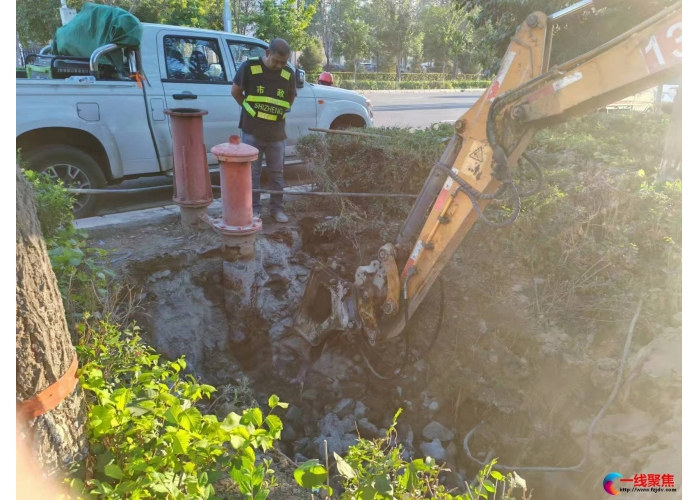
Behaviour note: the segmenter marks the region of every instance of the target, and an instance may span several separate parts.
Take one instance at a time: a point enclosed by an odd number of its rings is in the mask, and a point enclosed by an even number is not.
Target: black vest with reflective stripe
[[[273,141],[285,140],[285,117],[290,108],[289,98],[294,80],[293,68],[287,66],[278,72],[273,71],[266,67],[261,58],[251,58],[246,63],[245,70],[247,83],[244,87],[245,98],[242,112],[242,128],[244,132],[251,134],[260,140]]]

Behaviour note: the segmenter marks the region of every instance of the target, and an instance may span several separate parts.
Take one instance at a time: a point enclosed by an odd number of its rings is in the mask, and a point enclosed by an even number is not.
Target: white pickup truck
[[[210,168],[217,168],[217,161],[209,152],[213,146],[227,141],[228,135],[240,133],[238,126],[241,109],[231,96],[232,80],[239,65],[250,57],[263,56],[267,43],[254,38],[223,32],[143,23],[143,33],[139,50],[121,54],[125,62],[125,73],[105,72],[100,57],[119,48],[110,45],[96,50],[90,60],[57,56],[35,57],[35,63],[47,65],[45,75],[52,74],[52,78],[36,79],[36,72],[29,78],[18,72],[16,83],[16,144],[22,158],[31,169],[48,172],[74,187],[100,189],[133,178],[171,173],[173,166],[171,131],[166,109],[185,107],[209,111],[204,118],[204,138]],[[294,162],[296,141],[312,127],[336,129],[373,126],[372,101],[352,91],[305,83],[303,70],[296,70],[298,95],[287,117],[287,163]],[[76,203],[76,217],[85,217],[96,212],[99,199],[97,195],[80,195]],[[80,83],[75,77],[88,72],[97,78],[91,83]],[[140,85],[132,76],[138,68],[146,79]]]

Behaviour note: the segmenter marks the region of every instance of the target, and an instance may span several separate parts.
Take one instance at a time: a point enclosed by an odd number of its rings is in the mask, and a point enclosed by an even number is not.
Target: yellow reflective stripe
[[[258,112],[257,115],[258,118],[260,118],[272,121],[276,121],[277,119],[277,115],[274,115],[262,112]]]
[[[290,73],[290,72],[286,70],[283,69],[281,72],[282,79],[283,78],[289,81]]]
[[[262,102],[277,105],[289,109],[291,105],[286,101],[274,98],[262,96],[249,96],[245,99],[251,102]]]
[[[256,112],[255,111],[244,99],[243,106],[248,112],[251,116],[255,117],[256,116]]]
[[[259,65],[252,66],[251,64],[250,69],[251,67],[251,72],[253,75],[262,73],[262,67]]]

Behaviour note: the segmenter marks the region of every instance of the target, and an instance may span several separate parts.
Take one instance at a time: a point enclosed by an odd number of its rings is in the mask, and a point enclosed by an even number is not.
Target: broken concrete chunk
[[[373,423],[369,422],[367,418],[363,418],[357,421],[357,427],[359,430],[362,437],[366,439],[372,439],[379,438],[380,434],[378,429]]]
[[[339,419],[343,419],[348,415],[352,413],[354,402],[354,400],[350,398],[345,398],[341,400],[333,407],[332,412],[336,414]]]
[[[355,406],[354,414],[356,418],[362,418],[366,412],[367,408],[364,403],[360,402],[362,401],[357,401],[356,405]]]
[[[603,371],[613,371],[617,369],[619,363],[616,359],[612,358],[602,358],[598,360],[598,368]]]
[[[454,437],[454,433],[450,430],[438,422],[433,420],[423,429],[422,435],[425,439],[432,440],[437,439],[441,441],[451,441]]]
[[[439,408],[439,403],[436,401],[432,401],[429,406],[429,410],[434,412],[438,410]]]
[[[446,451],[443,447],[439,439],[435,439],[428,443],[423,443],[419,446],[422,452],[425,456],[433,457],[437,462],[444,462],[447,457]]]

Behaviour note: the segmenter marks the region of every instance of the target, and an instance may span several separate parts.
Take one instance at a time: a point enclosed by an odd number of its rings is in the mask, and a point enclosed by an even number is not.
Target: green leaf
[[[261,426],[263,422],[263,416],[262,411],[258,408],[250,408],[244,412],[241,422],[244,425],[253,424],[257,427]]]
[[[249,440],[251,436],[247,428],[242,426],[238,426],[231,431],[231,434],[234,435],[243,437],[245,440]]]
[[[488,492],[493,493],[495,492],[495,489],[494,485],[491,481],[487,480],[483,480],[483,486]]]
[[[294,472],[294,477],[297,483],[304,488],[311,488],[323,484],[326,480],[327,476],[327,472],[323,466],[319,464],[318,460],[310,460],[300,465]]]
[[[173,449],[176,454],[186,454],[188,449],[190,436],[188,432],[184,430],[178,430],[173,436]]]
[[[490,475],[495,479],[498,481],[504,481],[505,479],[505,478],[500,472],[493,470]]]
[[[150,410],[139,406],[132,406],[126,408],[131,414],[132,416],[137,417],[142,416],[145,414],[150,412]]]
[[[164,414],[164,416],[168,422],[175,425],[179,425],[178,415],[183,412],[182,407],[178,404],[170,407]]]
[[[279,398],[278,396],[273,394],[273,395],[270,396],[268,400],[268,406],[272,409],[273,409],[278,406],[279,402]]]
[[[334,457],[337,463],[336,463],[338,471],[342,476],[348,479],[355,478],[356,474],[350,465],[340,456],[335,452],[333,452]]]
[[[231,469],[230,474],[231,477],[239,487],[240,491],[245,495],[249,495],[252,494],[252,488],[251,479],[245,472],[238,468],[235,467]]]
[[[244,458],[247,458],[252,463],[256,462],[255,461],[255,453],[252,447],[250,446],[246,446],[242,448],[241,448]]]
[[[221,424],[221,428],[226,431],[231,431],[235,428],[239,426],[242,417],[234,412],[230,412],[225,418]]]
[[[371,485],[365,485],[358,490],[357,497],[361,500],[374,500],[377,494],[377,492]]]
[[[202,416],[200,412],[196,408],[192,407],[180,413],[177,417],[179,425],[186,430],[191,431],[197,431],[201,424],[202,420]]]
[[[254,500],[266,500],[269,495],[270,491],[271,490],[261,490],[255,495]]]
[[[393,487],[391,483],[388,475],[381,475],[376,477],[372,484],[372,485],[377,492],[390,497],[393,496]]]
[[[187,474],[191,474],[195,469],[195,464],[191,462],[187,462],[183,467],[183,469]]]
[[[275,415],[268,415],[265,420],[270,431],[274,438],[278,439],[280,435],[283,428],[283,424],[280,418]]]
[[[230,442],[234,450],[238,450],[241,446],[243,446],[246,441],[246,439],[239,435],[231,435],[230,440]]]
[[[114,479],[121,480],[124,476],[123,472],[119,466],[115,464],[110,464],[105,466],[104,471],[105,475]]]

